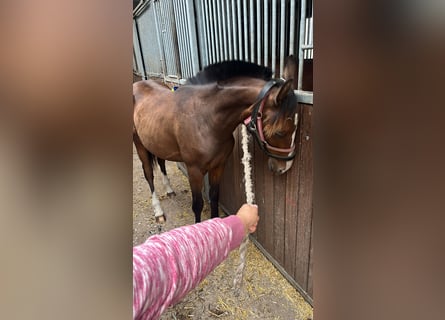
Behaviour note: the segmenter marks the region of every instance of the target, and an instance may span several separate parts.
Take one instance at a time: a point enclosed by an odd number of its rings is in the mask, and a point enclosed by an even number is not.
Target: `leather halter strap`
[[[292,141],[291,148],[280,148],[272,146],[265,140],[263,131],[262,112],[268,95],[273,87],[283,83],[284,81],[280,79],[272,79],[267,82],[264,86],[260,92],[256,101],[253,108],[252,113],[249,117],[244,120],[244,124],[245,124],[249,132],[254,135],[255,138],[261,149],[270,157],[285,161],[292,160],[296,155],[295,146]],[[285,153],[292,153],[287,156],[283,156],[272,153],[269,151],[273,151]]]

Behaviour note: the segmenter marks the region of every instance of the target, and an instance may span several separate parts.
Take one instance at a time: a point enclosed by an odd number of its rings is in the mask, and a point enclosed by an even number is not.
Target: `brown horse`
[[[133,83],[134,109],[134,127],[133,140],[151,191],[156,220],[162,222],[165,218],[154,189],[153,178],[154,161],[157,159],[164,177],[164,183],[167,187],[167,192],[172,193],[165,168],[165,160],[185,163],[192,194],[192,206],[196,222],[200,222],[203,203],[201,192],[204,174],[209,173],[211,213],[211,218],[218,217],[219,184],[225,163],[232,151],[234,144],[233,132],[239,124],[245,123],[269,158],[269,169],[278,174],[282,174],[290,168],[296,152],[294,143],[297,124],[297,100],[292,88],[292,80],[287,81],[271,79],[272,70],[251,63],[239,61],[227,61],[209,66],[192,78],[188,79],[187,84],[173,92],[151,80]]]

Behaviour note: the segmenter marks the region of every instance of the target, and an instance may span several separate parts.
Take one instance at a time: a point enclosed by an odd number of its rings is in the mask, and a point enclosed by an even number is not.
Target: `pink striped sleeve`
[[[133,248],[133,311],[134,319],[157,319],[168,306],[176,303],[203,280],[208,274],[228,256],[229,252],[240,245],[245,233],[243,224],[237,216],[230,216],[223,219],[217,218],[193,225],[181,227],[162,234],[150,237],[145,243]]]

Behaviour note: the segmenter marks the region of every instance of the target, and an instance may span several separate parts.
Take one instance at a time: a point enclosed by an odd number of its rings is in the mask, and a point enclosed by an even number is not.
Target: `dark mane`
[[[201,84],[206,84],[214,82],[223,81],[236,77],[249,77],[262,79],[267,81],[271,79],[272,72],[269,68],[258,65],[250,62],[240,61],[224,61],[206,67],[196,75],[188,79],[187,80],[186,84],[198,85]]]

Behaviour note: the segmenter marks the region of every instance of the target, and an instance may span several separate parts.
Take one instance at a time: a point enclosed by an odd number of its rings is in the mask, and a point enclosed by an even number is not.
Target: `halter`
[[[266,83],[260,92],[254,106],[252,113],[249,117],[244,120],[244,123],[251,134],[253,134],[260,148],[265,152],[267,156],[281,160],[288,161],[294,159],[296,155],[295,146],[293,143],[290,148],[280,148],[272,146],[265,140],[263,132],[263,128],[262,113],[267,97],[271,89],[275,86],[283,83],[283,81],[278,79],[272,79]],[[271,151],[281,152],[291,154],[287,156],[282,156],[269,152]]]

